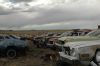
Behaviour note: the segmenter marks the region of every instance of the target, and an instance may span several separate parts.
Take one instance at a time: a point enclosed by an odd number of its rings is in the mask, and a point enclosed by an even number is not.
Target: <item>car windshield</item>
[[[96,31],[91,31],[91,32],[86,35],[88,36],[99,36],[100,34],[100,30],[94,30]]]
[[[12,35],[8,35],[12,38],[16,39],[18,38]]]
[[[56,43],[63,45],[65,44],[65,41],[59,40],[57,40]]]
[[[55,34],[48,34],[48,36],[53,36]]]

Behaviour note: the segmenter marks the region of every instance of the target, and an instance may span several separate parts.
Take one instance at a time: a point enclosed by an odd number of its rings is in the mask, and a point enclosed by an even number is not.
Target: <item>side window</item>
[[[9,37],[7,36],[4,37],[7,39],[9,39]]]
[[[0,39],[4,39],[4,37],[2,36],[0,36]]]
[[[2,40],[1,42],[0,40],[0,45],[4,45],[3,46],[8,44],[8,41],[4,40]]]
[[[0,41],[0,45],[2,45],[4,42],[5,41]]]

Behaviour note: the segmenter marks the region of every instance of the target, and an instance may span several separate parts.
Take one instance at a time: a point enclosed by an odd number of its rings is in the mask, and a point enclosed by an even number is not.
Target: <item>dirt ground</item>
[[[47,61],[44,61],[41,57],[45,55],[45,53],[49,52],[53,52],[52,51],[48,49],[44,49],[40,48],[39,49],[34,47],[33,48],[29,48],[31,49],[27,52],[27,55],[18,57],[14,59],[9,59],[5,57],[1,58],[0,59],[0,66],[52,66],[51,62]]]

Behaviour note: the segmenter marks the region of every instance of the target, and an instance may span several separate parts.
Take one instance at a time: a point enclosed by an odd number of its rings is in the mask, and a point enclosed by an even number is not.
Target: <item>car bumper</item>
[[[72,56],[65,55],[64,53],[59,53],[60,55],[60,60],[64,62],[66,62],[70,64],[74,64],[79,62],[77,58]]]

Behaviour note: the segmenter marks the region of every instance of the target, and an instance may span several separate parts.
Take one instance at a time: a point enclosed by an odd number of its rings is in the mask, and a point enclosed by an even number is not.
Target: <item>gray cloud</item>
[[[15,12],[9,9],[6,9],[1,6],[0,7],[0,15],[8,15],[13,13]]]
[[[98,0],[69,0],[50,0],[53,2],[46,4],[44,3],[46,2],[40,3],[42,1],[40,0],[36,1],[36,3],[39,1],[41,1],[38,3],[40,4],[35,4],[35,1],[34,2],[35,5],[30,5],[27,1],[32,2],[28,0],[20,0],[20,2],[26,2],[22,4],[19,3],[19,0],[14,1],[15,0],[11,0],[15,2],[18,4],[13,4],[11,9],[7,9],[4,7],[5,8],[0,8],[0,14],[3,16],[0,16],[0,21],[3,21],[1,22],[0,22],[0,26],[3,30],[5,27],[5,29],[9,28],[10,29],[62,29],[79,28],[96,28],[99,23],[100,25],[100,10],[99,5],[100,7],[100,1]],[[20,7],[18,6],[16,5],[20,5]]]

